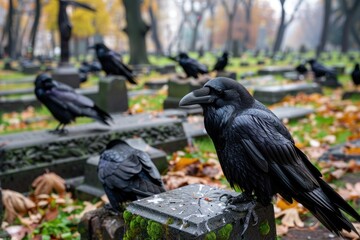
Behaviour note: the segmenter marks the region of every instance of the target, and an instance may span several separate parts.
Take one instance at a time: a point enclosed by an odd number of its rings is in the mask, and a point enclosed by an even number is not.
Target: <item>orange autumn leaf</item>
[[[32,186],[33,187],[35,188],[34,195],[37,196],[41,194],[50,194],[54,189],[59,195],[64,194],[66,189],[65,184],[65,180],[61,178],[61,177],[54,173],[49,172],[42,175],[38,177],[33,181]]]
[[[289,203],[285,200],[283,198],[279,197],[276,203],[276,206],[282,210],[285,210],[290,208],[294,208],[298,206],[298,201],[297,203],[294,199],[292,204]]]
[[[180,170],[188,166],[189,165],[200,162],[198,158],[189,158],[181,157],[180,159],[179,157],[175,163],[175,165],[173,170],[176,171]]]
[[[344,148],[344,152],[348,155],[360,155],[360,147],[358,146],[348,146]]]

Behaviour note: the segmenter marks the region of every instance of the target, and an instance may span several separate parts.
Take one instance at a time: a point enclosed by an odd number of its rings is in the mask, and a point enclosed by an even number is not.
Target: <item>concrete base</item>
[[[74,88],[79,88],[80,86],[80,77],[78,71],[75,67],[68,65],[66,66],[60,66],[54,70],[54,71],[52,74],[52,78],[58,81],[68,85]]]
[[[124,112],[128,110],[128,97],[126,85],[126,79],[121,76],[109,76],[100,79],[99,86],[99,91],[96,102],[100,108],[104,110],[109,113],[119,113]]]

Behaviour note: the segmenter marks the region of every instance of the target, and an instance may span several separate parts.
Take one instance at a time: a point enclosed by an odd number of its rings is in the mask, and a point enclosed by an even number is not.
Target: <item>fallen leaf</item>
[[[200,163],[199,159],[197,158],[187,158],[184,157],[176,159],[173,171],[178,171],[192,164],[196,163]]]
[[[76,218],[81,219],[85,213],[89,212],[90,211],[96,210],[98,208],[103,205],[103,202],[102,201],[96,202],[98,203],[93,204],[87,201],[84,202],[85,207],[82,212],[81,212],[75,216]]]
[[[25,214],[36,206],[35,203],[21,194],[17,192],[11,190],[7,190],[5,189],[0,191],[2,191],[2,201],[5,208],[5,216],[4,216],[7,222],[12,223],[15,219],[17,216]]]
[[[337,169],[337,170],[330,172],[330,175],[336,179],[340,179],[346,172],[346,170],[342,169]]]
[[[30,230],[26,227],[22,225],[14,225],[12,226],[6,227],[5,230],[11,237],[11,240],[20,240],[24,238],[29,231]]]
[[[64,194],[66,189],[65,184],[65,180],[61,178],[61,177],[54,173],[49,172],[37,177],[33,182],[31,186],[35,188],[34,193],[34,195],[37,196],[41,194],[50,194],[54,189],[59,195]]]
[[[295,208],[290,208],[285,210],[275,215],[275,219],[276,218],[283,216],[281,221],[282,225],[289,227],[296,227],[294,226],[303,227],[304,225],[304,224],[300,218],[299,213],[299,211]]]
[[[284,225],[276,225],[276,235],[279,236],[283,236],[287,234],[289,229],[289,227]]]
[[[351,239],[360,239],[359,237],[354,231],[348,232],[344,230],[342,230],[341,234],[345,237]],[[352,223],[357,231],[360,232],[360,223]]]

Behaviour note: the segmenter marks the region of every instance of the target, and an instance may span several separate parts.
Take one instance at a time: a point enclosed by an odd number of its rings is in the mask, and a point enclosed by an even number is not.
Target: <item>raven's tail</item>
[[[307,209],[311,211],[314,216],[327,228],[332,232],[339,236],[342,236],[341,231],[345,230],[349,232],[353,231],[359,235],[359,234],[353,225],[342,213],[340,209],[347,213],[355,219],[360,222],[360,216],[347,202],[326,183],[322,179],[318,179],[320,186],[312,191],[298,196],[294,199],[296,200],[304,205]]]
[[[109,123],[109,121],[113,121],[112,117],[108,113],[101,109],[97,106],[96,105],[92,108],[96,111],[96,114],[95,119],[107,125],[111,125]]]

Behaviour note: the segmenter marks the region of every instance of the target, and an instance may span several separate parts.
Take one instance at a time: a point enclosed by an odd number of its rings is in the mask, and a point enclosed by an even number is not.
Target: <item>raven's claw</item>
[[[111,214],[117,216],[120,214],[118,213],[120,212],[116,211],[117,210],[113,208],[110,203],[108,203],[104,205],[104,209],[106,210]]]

